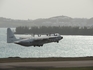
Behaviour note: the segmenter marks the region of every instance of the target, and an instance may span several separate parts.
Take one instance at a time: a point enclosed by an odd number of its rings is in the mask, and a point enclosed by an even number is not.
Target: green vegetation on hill
[[[70,27],[66,26],[53,26],[45,27],[47,26],[35,27],[30,27],[32,28],[26,27],[20,27],[22,26],[16,28],[16,32],[14,33],[19,34],[44,34],[51,33],[49,34],[54,33],[58,33],[62,35],[93,35],[93,27],[89,28],[85,27],[79,28],[81,27],[72,27],[68,26]]]

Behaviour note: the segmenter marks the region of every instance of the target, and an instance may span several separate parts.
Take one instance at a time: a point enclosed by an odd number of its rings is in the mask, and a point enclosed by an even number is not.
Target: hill
[[[66,16],[55,16],[57,17],[53,17],[44,19],[39,18],[41,19],[31,20],[27,19],[29,20],[15,20],[13,19],[0,17],[0,27],[12,27],[25,26],[30,26],[28,27],[35,26],[75,26],[84,27],[84,26],[88,27],[93,26],[93,18],[88,19],[86,18],[73,18]]]

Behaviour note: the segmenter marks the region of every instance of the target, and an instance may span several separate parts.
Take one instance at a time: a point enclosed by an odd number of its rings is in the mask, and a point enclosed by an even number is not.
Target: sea
[[[39,58],[54,57],[88,57],[93,56],[93,36],[89,36],[77,35],[62,35],[63,37],[63,39],[59,41],[61,42],[57,43],[51,43],[45,44],[41,47],[37,47],[29,46],[31,47],[26,47],[12,43],[7,43],[7,28],[0,28],[0,58],[6,58],[13,57],[28,58]],[[18,36],[22,37],[20,36],[22,35],[16,35],[18,39]],[[12,28],[13,31],[15,28]]]

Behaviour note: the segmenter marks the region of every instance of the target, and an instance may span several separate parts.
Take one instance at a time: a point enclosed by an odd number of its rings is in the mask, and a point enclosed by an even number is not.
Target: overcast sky
[[[26,19],[24,20],[31,19],[46,18],[57,16],[62,16],[60,15],[68,16],[74,18],[74,17],[77,18],[75,17],[80,18],[89,18],[93,17],[93,0],[0,0],[0,17],[3,17],[15,19]]]

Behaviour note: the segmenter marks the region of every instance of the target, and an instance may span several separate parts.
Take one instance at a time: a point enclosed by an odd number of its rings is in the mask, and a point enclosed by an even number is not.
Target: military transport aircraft
[[[17,39],[14,35],[14,34],[9,27],[8,29],[7,27],[7,43],[13,43],[17,44],[28,47],[29,46],[34,46],[35,47],[36,46],[41,47],[39,46],[43,46],[43,44],[54,42],[58,42],[57,43],[62,39],[64,38],[59,34],[57,34],[50,36],[52,35],[43,37],[39,37],[35,38],[37,37],[31,38],[25,38]]]

